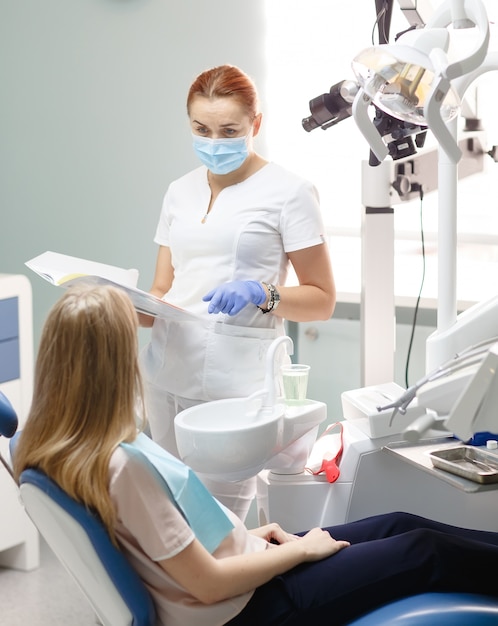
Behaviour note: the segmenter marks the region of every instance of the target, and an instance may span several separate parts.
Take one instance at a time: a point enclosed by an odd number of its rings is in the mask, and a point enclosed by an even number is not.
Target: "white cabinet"
[[[17,413],[19,420],[19,428],[21,428],[27,416],[31,400],[33,385],[33,337],[31,285],[25,275],[12,275],[0,274],[0,389],[10,401]],[[0,566],[28,570],[39,567],[39,539],[38,534],[19,501],[18,488],[4,466],[0,463]],[[8,446],[10,441],[0,437],[0,450],[4,459],[10,460]]]

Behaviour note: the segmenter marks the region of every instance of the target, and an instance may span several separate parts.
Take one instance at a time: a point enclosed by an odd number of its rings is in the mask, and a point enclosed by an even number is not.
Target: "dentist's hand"
[[[203,301],[210,302],[208,309],[208,313],[225,313],[231,315],[235,315],[241,311],[244,307],[250,303],[257,305],[263,304],[266,300],[267,296],[266,291],[259,281],[234,281],[223,284],[212,290],[203,297]]]

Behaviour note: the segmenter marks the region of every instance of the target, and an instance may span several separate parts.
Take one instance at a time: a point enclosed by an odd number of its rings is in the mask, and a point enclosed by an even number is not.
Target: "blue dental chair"
[[[27,513],[47,543],[88,599],[103,626],[153,626],[156,622],[154,606],[151,597],[142,582],[125,557],[112,543],[106,529],[97,517],[82,505],[71,498],[40,470],[26,469],[20,476],[20,494]]]
[[[113,545],[103,525],[96,516],[71,498],[43,473],[37,470],[27,469],[21,474],[20,485],[21,497],[28,514],[48,544],[74,579],[89,601],[103,626],[156,626],[155,610],[150,596],[142,582],[122,553]],[[498,598],[462,593],[424,593],[395,601],[379,608],[351,622],[348,626],[498,626]],[[17,417],[11,405],[0,391],[0,435],[12,438],[17,427]]]
[[[103,626],[156,626],[156,613],[150,594],[123,554],[113,545],[105,528],[98,518],[84,506],[71,498],[53,481],[42,472],[34,469],[26,469],[20,476],[20,494],[27,513],[42,536],[85,595]],[[17,425],[17,417],[10,403],[0,391],[0,435],[13,438]],[[11,457],[15,449],[15,438],[11,443]]]
[[[498,626],[498,599],[484,595],[452,592],[427,592],[398,600],[383,606],[351,622],[348,626]]]

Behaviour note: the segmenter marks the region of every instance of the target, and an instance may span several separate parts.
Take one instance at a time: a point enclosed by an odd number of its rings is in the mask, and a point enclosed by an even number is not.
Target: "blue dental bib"
[[[140,433],[132,443],[121,443],[120,445],[128,455],[138,459],[149,468],[152,474],[156,476],[167,494],[179,510],[191,528],[197,538],[210,553],[214,552],[221,542],[231,531],[234,527],[224,511],[221,504],[211,495],[194,472],[187,466],[150,439],[147,435]]]

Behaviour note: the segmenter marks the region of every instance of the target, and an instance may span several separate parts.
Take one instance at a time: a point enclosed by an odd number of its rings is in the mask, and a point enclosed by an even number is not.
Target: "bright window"
[[[324,131],[319,128],[308,133],[302,128],[301,120],[309,115],[309,100],[328,91],[336,82],[353,77],[350,63],[356,53],[379,39],[375,24],[375,0],[358,0],[347,2],[332,0],[268,0],[265,4],[267,21],[267,51],[268,69],[267,100],[264,104],[267,140],[270,158],[313,181],[319,190],[326,224],[331,233],[359,232],[362,212],[360,166],[362,160],[368,159],[369,149],[351,117]],[[498,236],[498,165],[488,158],[485,167],[486,174],[472,177],[459,184],[458,215],[459,232],[478,240]],[[488,140],[487,147],[498,143],[498,122],[495,111],[498,94],[498,72],[491,72],[477,81],[479,98],[479,113],[483,118]],[[417,236],[419,227],[419,202],[402,203],[395,213],[397,231]],[[427,195],[424,202],[425,231],[436,233],[437,229],[437,193]],[[396,34],[409,26],[396,1],[392,13],[391,42]],[[488,15],[492,21],[498,19],[497,0],[487,0]],[[432,4],[436,7],[442,0],[435,0]],[[493,31],[492,42],[498,41]],[[469,94],[469,102],[475,98]]]

